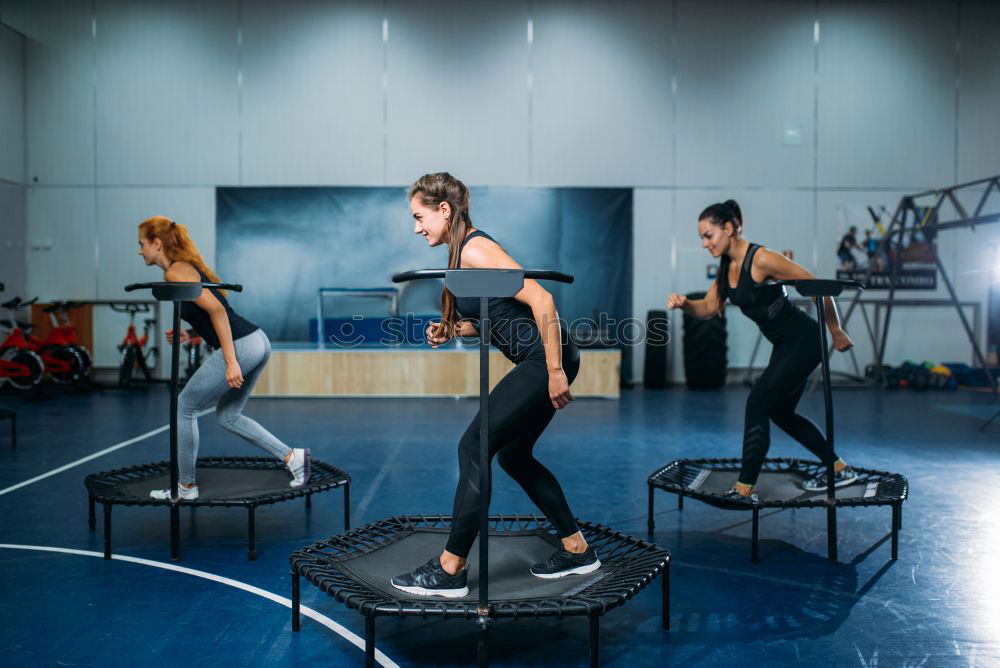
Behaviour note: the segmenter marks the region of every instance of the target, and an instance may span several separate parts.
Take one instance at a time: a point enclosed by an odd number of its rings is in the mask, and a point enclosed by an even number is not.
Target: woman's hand
[[[843,329],[838,328],[832,332],[832,341],[835,349],[840,352],[844,352],[851,349],[854,345],[851,339]]]
[[[432,348],[436,348],[440,345],[447,343],[452,337],[447,331],[443,322],[430,322],[425,331],[426,341],[430,344]]]
[[[559,409],[566,407],[574,398],[570,392],[569,383],[564,370],[560,370],[549,373],[549,394],[551,402],[554,408]]]
[[[190,339],[188,332],[184,329],[179,329],[180,333],[179,342],[181,344],[187,343]],[[174,332],[172,328],[165,331],[167,342],[172,345],[173,343],[173,336]]]
[[[677,293],[671,293],[668,298],[667,303],[668,309],[675,309],[682,308],[686,305],[688,301],[686,297]]]
[[[226,369],[226,379],[228,386],[234,389],[238,389],[242,387],[244,381],[241,369],[238,363],[235,360],[231,362],[227,362]]]

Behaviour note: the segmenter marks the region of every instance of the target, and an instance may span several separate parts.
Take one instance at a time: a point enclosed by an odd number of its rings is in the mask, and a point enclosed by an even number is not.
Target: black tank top
[[[214,348],[220,348],[221,346],[208,312],[192,302],[186,301],[181,303],[181,317],[188,322],[197,335],[202,337],[206,343]],[[259,329],[257,326],[240,316],[232,309],[224,295],[217,288],[206,288],[220,301],[226,312],[234,341]],[[201,282],[209,282],[209,280],[197,267]]]
[[[786,288],[782,286],[771,286],[758,288],[751,275],[751,269],[754,256],[761,247],[756,244],[750,244],[740,272],[736,287],[731,287],[729,283],[728,268],[724,275],[725,296],[731,303],[739,307],[743,313],[757,324],[766,338],[774,345],[790,342],[791,337],[804,332],[804,327],[816,327],[816,321],[788,300]],[[815,343],[814,334],[808,334],[810,345]]]
[[[491,343],[510,360],[517,364],[534,355],[544,355],[544,348],[534,316],[529,306],[511,297],[506,298],[490,298],[488,308]],[[480,311],[479,298],[456,298],[456,309],[460,317],[471,321],[478,327]],[[470,239],[481,236],[496,243],[489,235],[482,231],[477,230],[466,236],[459,249],[458,266],[461,267],[461,254]]]

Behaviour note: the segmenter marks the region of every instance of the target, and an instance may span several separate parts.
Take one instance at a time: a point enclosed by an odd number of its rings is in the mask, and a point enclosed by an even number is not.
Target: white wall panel
[[[958,150],[959,154],[959,181],[964,182],[1000,174],[1000,72],[1000,52],[997,47],[996,39],[1000,18],[1000,3],[970,3],[961,4],[960,27],[960,88]]]
[[[91,4],[82,2],[62,2],[58,0],[26,0],[5,6],[5,20],[26,36],[26,105],[27,183],[35,185],[94,185],[94,134],[95,130],[93,69],[94,43]]]
[[[533,178],[534,184],[584,186],[669,185],[673,179],[671,160],[673,126],[671,101],[672,33],[671,4],[628,0],[618,2],[538,0],[534,5],[534,19],[532,143]]]
[[[230,184],[238,182],[238,13],[236,0],[201,2],[196,0],[132,2],[128,0],[100,0],[97,4],[97,122],[99,183],[110,185],[203,185]]]
[[[14,296],[25,296],[26,268],[25,245],[26,233],[25,190],[22,186],[0,184],[0,229],[4,230],[0,237],[0,283],[5,284],[6,293],[0,296],[0,301],[6,301]]]
[[[528,1],[497,3],[439,0],[431,12],[425,4],[402,1],[388,3],[388,184],[409,184],[426,172],[449,171],[471,185],[524,185],[529,181],[529,124],[527,19]]]
[[[246,0],[242,6],[243,39],[242,158],[242,183],[249,185],[380,185],[384,180],[382,7],[380,3],[311,1],[295,3],[294,8],[267,0]]]
[[[633,198],[633,315],[644,323],[648,311],[652,309],[664,309],[667,297],[671,290],[674,276],[672,260],[674,256],[675,234],[673,215],[675,193],[671,190],[655,189],[636,189]],[[640,383],[643,377],[645,345],[638,345],[633,350],[633,379]],[[668,313],[668,320],[673,319],[678,312]]]
[[[715,1],[677,3],[677,185],[783,186],[812,186],[814,177],[815,97],[814,74],[814,9],[811,3],[794,2],[740,3]]]
[[[952,3],[894,2],[863,3],[822,1],[820,5],[819,101],[819,182],[820,186],[855,187],[937,187],[954,181],[956,4]]]
[[[27,292],[43,301],[58,300],[83,300],[96,298],[97,261],[94,188],[29,188],[27,192]]]
[[[10,28],[0,24],[0,179],[18,183],[24,183],[24,42],[23,37]]]

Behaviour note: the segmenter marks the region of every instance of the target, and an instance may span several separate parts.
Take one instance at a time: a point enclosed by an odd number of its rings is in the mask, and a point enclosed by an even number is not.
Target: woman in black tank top
[[[738,204],[730,200],[706,208],[699,217],[698,228],[704,246],[713,257],[721,258],[717,277],[702,300],[690,300],[676,293],[669,295],[668,308],[682,310],[693,317],[704,319],[721,316],[725,302],[730,301],[755,322],[774,347],[768,365],[747,399],[741,470],[737,484],[725,494],[732,500],[757,500],[755,486],[770,444],[770,421],[774,423],[825,462],[831,455],[835,460],[835,487],[850,484],[857,476],[844,460],[829,452],[829,444],[815,423],[795,411],[808,378],[820,362],[821,353],[817,344],[817,322],[788,300],[784,287],[757,288],[767,280],[813,279],[812,274],[786,257],[745,240],[742,236],[743,220]],[[827,326],[830,330],[834,347],[839,351],[849,350],[854,345],[841,326],[835,301],[826,297]],[[805,483],[806,490],[814,491],[826,490],[826,474]]]
[[[243,414],[243,408],[269,358],[270,343],[263,331],[236,313],[229,304],[224,292],[214,288],[204,288],[197,300],[182,303],[181,317],[191,325],[195,333],[205,339],[216,351],[207,358],[187,383],[178,398],[178,458],[180,499],[198,499],[199,491],[196,482],[196,465],[199,442],[197,418],[200,411],[214,405],[219,425],[282,460],[292,475],[291,487],[300,487],[308,482],[311,456],[308,449],[291,449],[260,425]],[[207,266],[185,227],[165,217],[156,216],[139,224],[139,252],[148,266],[156,265],[164,271],[164,280],[171,282],[219,282],[218,278]],[[151,491],[150,496],[159,499],[170,499],[171,489]],[[175,334],[182,344],[188,337],[187,332],[167,332],[169,341]]]
[[[562,331],[553,297],[535,281],[528,278],[515,298],[489,299],[492,341],[517,366],[489,393],[489,419],[490,459],[496,455],[502,468],[517,482],[556,528],[563,545],[547,562],[531,566],[531,573],[544,579],[591,572],[600,567],[599,560],[578,529],[561,487],[553,474],[533,456],[534,445],[558,409],[566,407],[573,399],[569,387],[579,369],[579,353]],[[469,194],[465,185],[447,173],[425,175],[412,186],[409,196],[417,234],[423,236],[430,246],[448,245],[450,268],[519,268],[518,264],[489,236],[473,227],[469,214]],[[457,597],[468,594],[466,559],[478,532],[479,508],[490,500],[482,498],[479,488],[479,417],[478,413],[459,442],[460,475],[455,496],[452,525],[445,550],[414,571],[391,578],[392,586],[412,594]],[[445,289],[442,294],[442,320],[427,327],[427,340],[434,348],[457,336],[478,336],[479,299],[457,299]]]

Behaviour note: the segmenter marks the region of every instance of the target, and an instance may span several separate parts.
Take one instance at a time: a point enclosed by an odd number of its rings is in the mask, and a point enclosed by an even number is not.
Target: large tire
[[[667,387],[668,363],[667,353],[669,340],[667,310],[649,310],[647,316],[647,333],[645,349],[643,382],[645,387],[659,389]]]
[[[687,386],[693,389],[719,389],[725,385],[727,374],[727,335],[725,319],[718,317],[707,320],[700,320],[685,314],[683,321],[683,347],[685,374]],[[706,293],[689,293],[687,299],[702,299]]]

